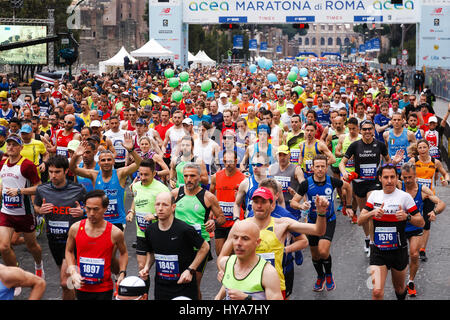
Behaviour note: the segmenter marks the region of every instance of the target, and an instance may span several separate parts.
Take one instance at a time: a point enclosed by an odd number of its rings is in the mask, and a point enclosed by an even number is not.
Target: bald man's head
[[[240,258],[250,257],[256,255],[256,249],[260,242],[260,229],[255,223],[250,220],[244,220],[242,221],[238,221],[234,224],[233,229],[233,234],[232,238],[234,253]]]
[[[163,221],[164,220],[170,218],[173,214],[175,210],[176,205],[175,204],[175,200],[173,196],[170,192],[161,192],[156,196],[155,203],[155,212],[159,220]]]

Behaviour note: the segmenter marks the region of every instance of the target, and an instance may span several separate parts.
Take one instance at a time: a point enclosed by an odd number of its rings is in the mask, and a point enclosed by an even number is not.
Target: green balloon
[[[187,82],[189,78],[189,74],[188,73],[184,71],[185,72],[181,72],[179,76],[181,82]]]
[[[186,84],[182,86],[181,90],[182,92],[187,91],[190,93],[191,91],[191,87],[187,84]]]
[[[201,85],[201,89],[203,92],[207,92],[208,91],[212,88],[212,84],[210,80],[207,80],[203,81]]]
[[[173,88],[175,88],[179,86],[179,80],[176,78],[170,78],[169,82],[169,86]]]
[[[176,91],[172,93],[171,99],[175,101],[180,102],[182,100],[183,96],[183,95],[180,91]]]
[[[303,88],[301,86],[297,86],[292,89],[297,92],[299,96],[303,93]]]
[[[171,69],[169,68],[165,70],[164,73],[164,74],[166,78],[172,78],[174,75],[174,71]]]
[[[292,72],[289,72],[288,76],[288,80],[292,82],[295,82],[297,79],[297,74],[295,72],[291,71]]]

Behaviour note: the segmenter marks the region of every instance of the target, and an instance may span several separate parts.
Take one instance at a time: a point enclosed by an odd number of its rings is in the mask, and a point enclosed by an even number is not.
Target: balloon
[[[172,78],[174,75],[174,71],[171,69],[169,68],[165,70],[164,73],[164,74],[166,78]]]
[[[276,82],[278,81],[277,76],[273,73],[269,73],[271,74],[268,74],[267,78],[269,81],[270,82]]]
[[[253,64],[249,66],[249,70],[252,74],[256,72],[257,70],[257,66]]]
[[[294,73],[298,74],[299,70],[300,69],[296,66],[293,66],[290,71],[292,72],[296,72]]]
[[[292,82],[295,82],[297,79],[297,73],[293,71],[292,71],[290,72],[289,72],[288,76],[288,80]]]
[[[264,68],[266,63],[266,59],[264,58],[259,58],[257,61],[257,63],[260,68]]]
[[[176,78],[170,78],[169,82],[169,86],[173,88],[175,88],[179,86],[179,80]]]
[[[303,93],[303,88],[301,86],[297,86],[292,89],[296,92],[297,92],[299,96]]]
[[[181,82],[187,82],[189,78],[189,74],[188,73],[184,71],[185,72],[181,72],[179,76]]]
[[[172,93],[171,99],[178,102],[182,100],[183,96],[183,95],[180,91],[176,91]]]
[[[191,88],[188,84],[184,84],[181,89],[182,92],[187,91],[190,93],[191,92]]]
[[[201,86],[201,90],[204,92],[206,92],[210,90],[212,86],[212,84],[210,80],[206,80],[202,82]]]
[[[266,70],[270,70],[268,69],[272,68],[273,64],[272,60],[266,60],[265,63],[264,67]]]
[[[302,77],[306,77],[308,74],[308,69],[306,68],[301,68],[299,72],[299,75]]]

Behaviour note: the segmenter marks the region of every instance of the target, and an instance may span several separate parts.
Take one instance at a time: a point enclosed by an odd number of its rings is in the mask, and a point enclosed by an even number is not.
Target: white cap
[[[80,141],[78,140],[71,140],[68,144],[67,146],[68,150],[75,151],[78,147],[80,145]]]
[[[183,124],[193,125],[193,120],[190,118],[186,118],[182,121],[182,125]]]
[[[291,103],[287,103],[286,105],[286,109],[287,108],[293,109],[294,107],[295,106]]]
[[[98,120],[93,120],[90,125],[91,129],[93,127],[102,127],[102,125],[100,121]]]
[[[431,116],[428,121],[428,123],[433,122],[437,123],[438,121],[437,117],[433,116]]]
[[[228,97],[226,93],[224,92],[220,93],[220,96],[218,97],[223,98],[225,97],[226,99]]]
[[[161,102],[162,101],[160,97],[159,96],[155,96],[157,97],[153,98],[153,101],[156,102]]]

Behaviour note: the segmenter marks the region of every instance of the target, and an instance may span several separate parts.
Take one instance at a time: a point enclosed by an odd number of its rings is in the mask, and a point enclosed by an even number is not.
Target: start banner
[[[259,24],[270,23],[371,23],[418,23],[420,18],[420,0],[404,0],[402,4],[392,4],[390,0],[183,0],[183,22],[193,24],[242,23],[255,23]]]

